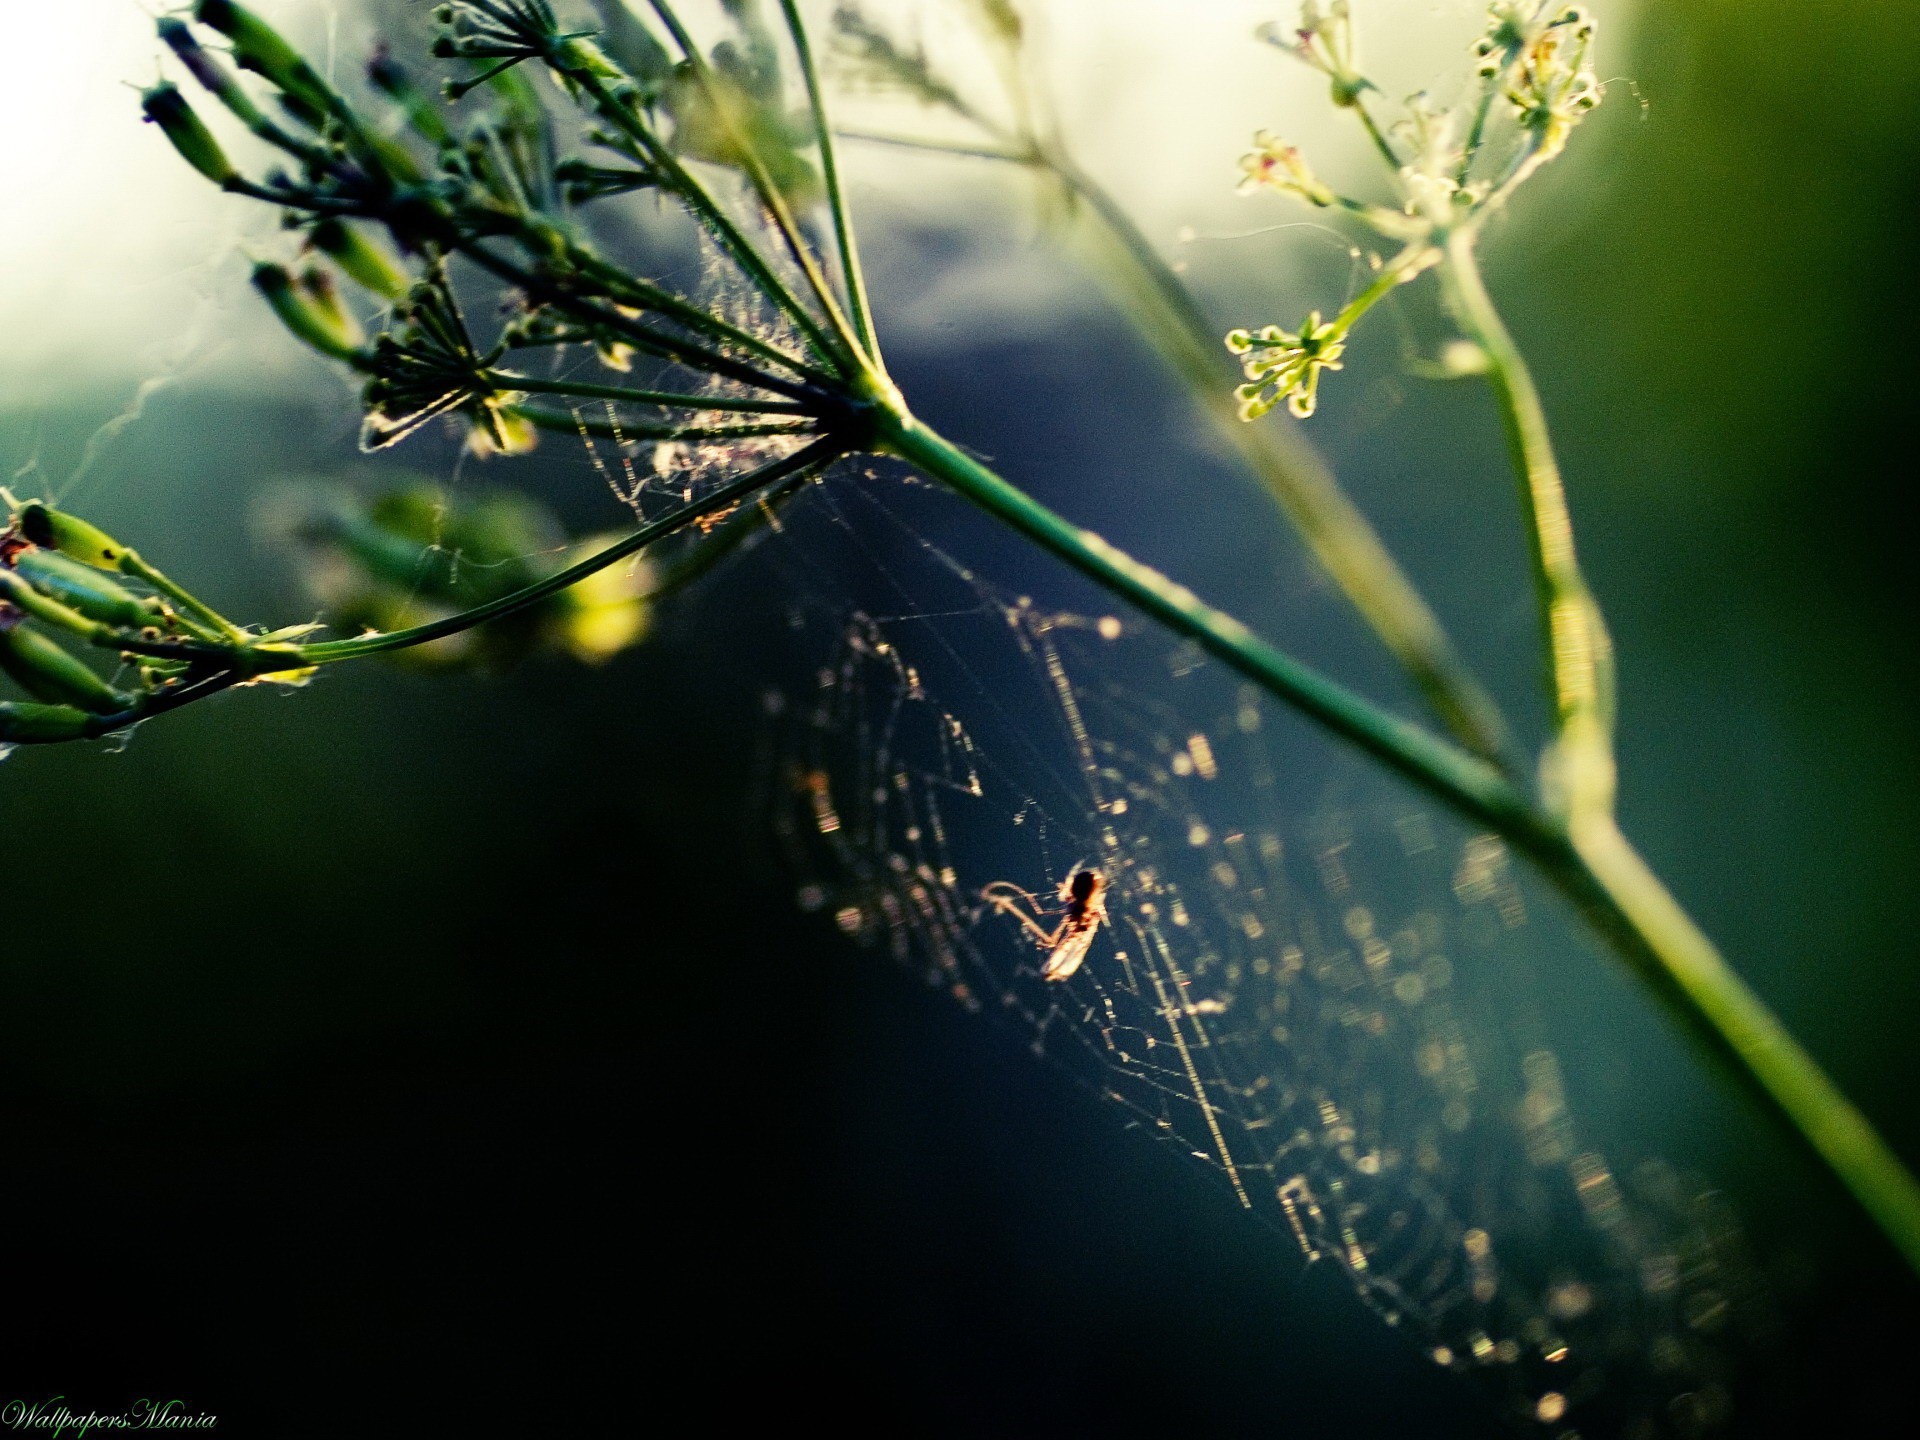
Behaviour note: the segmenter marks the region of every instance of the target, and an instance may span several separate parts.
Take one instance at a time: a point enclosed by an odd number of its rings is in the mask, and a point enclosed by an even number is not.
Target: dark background
[[[1018,1036],[975,1021],[795,910],[757,801],[756,653],[731,633],[719,657],[702,611],[769,600],[751,557],[671,616],[657,643],[599,673],[537,665],[499,679],[428,680],[354,667],[293,698],[243,694],[148,727],[125,749],[21,752],[0,765],[0,1183],[7,1198],[0,1394],[104,1410],[133,1395],[178,1396],[235,1435],[619,1430],[687,1405],[695,1428],[822,1422],[945,1433],[1486,1434],[1477,1400],[1361,1312],[1329,1269],[1303,1271],[1292,1249],[1028,1055]],[[1592,157],[1544,178],[1491,248],[1493,282],[1535,358],[1563,444],[1587,551],[1624,654],[1626,823],[1701,920],[1907,1156],[1920,1155],[1913,1087],[1914,668],[1903,476],[1910,467],[1917,36],[1898,8],[1859,4],[1816,26],[1797,5],[1661,6],[1617,65],[1650,101],[1643,121],[1623,85],[1577,145]],[[1120,543],[1217,593],[1269,572],[1278,599],[1248,608],[1318,661],[1372,684],[1381,674],[1140,354],[1086,293],[1086,319],[1036,336],[908,343],[896,366],[927,415]],[[1725,1181],[1783,1282],[1791,1329],[1739,1392],[1737,1434],[1873,1433],[1901,1416],[1916,1297],[1840,1196],[1799,1168],[1642,1014],[1638,1030],[1587,1037],[1645,1061],[1592,1103],[1616,1127]],[[160,397],[100,463],[89,512],[241,615],[299,613],[283,558],[259,547],[248,507],[265,477],[352,471],[351,420],[332,389],[292,406],[187,385]],[[1482,399],[1395,378],[1391,354],[1355,355],[1315,433],[1509,694],[1526,694],[1527,618],[1480,557],[1517,541]],[[903,226],[882,269],[881,318],[921,274],[1015,243],[1072,275],[1010,191],[970,236]],[[58,476],[121,397],[83,394],[32,415],[0,409],[0,438]],[[1043,560],[969,530],[981,568],[1044,594],[1069,589]],[[1201,266],[1200,281],[1231,316],[1239,282]]]

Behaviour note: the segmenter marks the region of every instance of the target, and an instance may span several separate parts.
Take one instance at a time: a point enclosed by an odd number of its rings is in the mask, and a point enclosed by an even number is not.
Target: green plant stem
[[[1741,979],[1607,815],[1575,824],[1568,840],[1580,868],[1561,885],[1585,906],[1631,964],[1695,1035],[1732,1064],[1753,1093],[1807,1145],[1858,1202],[1915,1271],[1920,1274],[1920,1184],[1864,1116],[1756,994]]]
[[[813,427],[789,422],[774,422],[697,426],[642,422],[622,422],[611,419],[590,417],[575,410],[555,410],[537,406],[517,404],[510,407],[513,413],[545,431],[578,435],[583,434],[625,442],[647,439],[704,441],[744,439],[774,435],[809,435],[815,433]]]
[[[649,163],[663,175],[668,185],[735,263],[750,283],[790,318],[816,356],[833,366],[840,358],[832,341],[789,287],[767,263],[711,194],[690,174],[668,147],[617,98],[598,75],[586,68],[564,69],[560,72],[592,98],[599,113],[645,150]]]
[[[879,446],[933,477],[1064,560],[1104,588],[1197,644],[1249,679],[1444,800],[1503,833],[1532,824],[1532,806],[1498,769],[1481,759],[1380,708],[1259,639],[1244,624],[1089,531],[1068,522],[902,410],[876,416]]]
[[[488,371],[481,377],[502,391],[563,396],[700,411],[720,411],[790,415],[808,415],[817,413],[812,407],[795,402],[770,401],[738,396],[705,396],[514,374],[500,371]]]
[[[1545,663],[1555,715],[1556,743],[1564,770],[1557,777],[1568,805],[1611,814],[1613,791],[1612,731],[1616,699],[1612,645],[1601,612],[1579,566],[1570,514],[1541,399],[1525,360],[1495,307],[1479,272],[1472,230],[1460,230],[1445,238],[1442,272],[1449,301],[1465,332],[1486,355],[1488,378],[1498,402],[1525,514],[1534,580],[1544,618]]]
[[[1357,113],[1365,130],[1376,150],[1387,165],[1390,172],[1398,172],[1402,163],[1385,134],[1380,128],[1360,96],[1355,94],[1350,108]]]
[[[1062,156],[1043,162],[1098,221],[1109,242],[1110,266],[1124,302],[1164,361],[1185,384],[1281,508],[1320,563],[1389,652],[1395,656],[1433,713],[1467,748],[1496,766],[1505,766],[1513,748],[1499,710],[1458,653],[1440,620],[1314,448],[1290,425],[1251,426],[1241,421],[1230,387],[1222,382],[1217,329],[1146,237],[1105,190]]]
[[[808,33],[794,0],[780,0],[807,89],[821,160],[822,172],[851,315],[863,351],[877,367],[882,365],[873,325],[862,265],[838,167],[832,128]]]
[[[1336,316],[1333,323],[1337,331],[1346,332],[1376,304],[1400,285],[1409,282],[1441,260],[1440,253],[1428,242],[1421,240],[1410,245],[1392,260],[1382,266],[1372,281],[1349,302]]]
[[[1316,559],[1402,668],[1434,715],[1467,749],[1500,768],[1511,769],[1512,745],[1498,708],[1471,672],[1433,611],[1313,447],[1291,425],[1245,425],[1222,374],[1219,332],[1150,242],[1108,192],[1057,149],[989,149],[860,132],[844,132],[862,140],[966,157],[1013,163],[1051,175],[1069,199],[1086,208],[1107,242],[1105,263],[1097,266],[1154,349],[1210,416],[1313,552]]]
[[[795,263],[810,287],[843,351],[843,356],[856,370],[861,368],[865,351],[805,239],[780,189],[774,182],[752,140],[742,132],[727,97],[709,63],[667,0],[649,0],[652,9],[674,40],[685,61],[708,94],[716,114],[738,152],[740,161]]]
[[[788,382],[733,358],[651,328],[618,311],[592,302],[470,239],[458,242],[459,252],[485,270],[572,315],[599,326],[641,351],[696,369],[704,369],[747,386],[764,389],[795,398],[805,398],[820,393],[803,382]]]

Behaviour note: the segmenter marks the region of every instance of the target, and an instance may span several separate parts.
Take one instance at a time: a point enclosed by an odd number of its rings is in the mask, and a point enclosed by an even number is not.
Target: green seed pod
[[[358,230],[336,219],[326,219],[315,225],[310,234],[314,245],[336,262],[345,273],[369,291],[387,298],[398,298],[409,289],[409,277],[384,249]]]
[[[20,624],[9,627],[0,626],[0,670],[10,675],[31,697],[58,706],[71,706],[98,714],[114,714],[126,709],[130,701],[57,643]]]
[[[0,744],[52,743],[92,738],[93,717],[84,711],[70,706],[29,703],[0,702]]]
[[[191,165],[210,180],[223,185],[238,178],[238,172],[175,85],[164,81],[141,93],[142,109],[147,119],[160,127],[179,154]]]
[[[231,73],[200,45],[187,24],[175,17],[163,17],[157,24],[158,34],[200,84],[238,118],[252,129],[264,124],[264,117]]]
[[[356,357],[361,337],[351,317],[336,305],[329,305],[310,288],[297,284],[292,274],[283,266],[265,261],[255,266],[251,280],[289,331],[317,351],[337,359],[350,360]]]
[[[34,501],[22,505],[17,512],[20,533],[35,545],[54,551],[95,569],[115,571],[132,551],[86,521]]]
[[[259,74],[294,99],[327,110],[327,88],[306,60],[273,29],[249,10],[231,0],[198,0],[194,11],[195,19],[227,37],[232,44],[235,61],[243,68]]]
[[[369,83],[403,107],[413,129],[431,144],[439,148],[454,143],[455,137],[442,114],[437,101],[415,84],[409,72],[385,53],[378,53],[367,65]]]
[[[48,549],[23,550],[13,561],[14,572],[40,593],[91,619],[117,628],[137,630],[157,621],[157,606],[103,576],[99,572]]]

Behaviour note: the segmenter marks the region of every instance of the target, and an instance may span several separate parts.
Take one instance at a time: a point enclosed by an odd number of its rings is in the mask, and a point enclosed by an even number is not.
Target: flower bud
[[[157,24],[158,34],[202,87],[212,94],[231,112],[250,127],[258,127],[265,119],[233,75],[200,44],[187,24],[175,17],[163,17]]]
[[[309,234],[314,246],[330,257],[350,277],[370,292],[391,299],[404,294],[409,287],[409,277],[386,251],[361,231],[338,220],[329,218],[314,226]]]
[[[122,629],[139,629],[155,622],[157,607],[92,569],[51,550],[36,548],[22,551],[13,561],[14,573],[39,593],[92,620]]]
[[[129,699],[111,687],[90,668],[53,641],[18,623],[10,626],[0,620],[0,671],[7,673],[29,696],[55,706],[71,706],[97,714],[112,714],[128,708]]]
[[[337,359],[350,360],[357,356],[361,337],[358,327],[340,305],[313,283],[298,283],[288,268],[268,261],[255,265],[251,280],[289,331],[318,352]]]
[[[238,172],[175,85],[163,81],[142,93],[142,109],[147,119],[159,126],[179,154],[200,173],[216,183],[224,185],[238,178]]]
[[[30,703],[0,702],[0,744],[48,743],[89,738],[92,734],[91,725],[93,717],[86,712],[71,706]]]
[[[194,13],[196,20],[228,38],[237,64],[262,76],[296,101],[302,101],[326,109],[326,87],[306,60],[273,29],[249,10],[231,0],[198,0]]]
[[[30,501],[20,507],[16,515],[20,533],[35,545],[61,554],[95,569],[117,571],[131,551],[90,523],[36,501]]]

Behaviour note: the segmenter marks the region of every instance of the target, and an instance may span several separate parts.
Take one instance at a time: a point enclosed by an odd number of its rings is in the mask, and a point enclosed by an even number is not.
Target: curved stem
[[[848,361],[861,365],[865,352],[799,228],[779,187],[775,184],[753,140],[743,133],[716,75],[667,0],[650,0],[651,7],[669,32],[688,66],[706,91],[716,114],[737,152],[742,165],[794,261],[820,305]]]
[[[645,150],[650,163],[668,179],[672,189],[756,288],[792,320],[813,352],[831,365],[836,361],[836,347],[792,290],[767,263],[716,200],[682,165],[677,156],[634,116],[596,73],[586,69],[566,69],[561,72],[593,99],[599,113]]]
[[[729,440],[781,435],[805,436],[815,433],[813,426],[788,422],[769,422],[734,424],[698,425],[619,421],[614,419],[589,417],[574,410],[555,410],[533,405],[516,404],[510,407],[514,413],[545,431],[608,438],[621,442],[650,439],[669,440]]]
[[[1311,444],[1290,425],[1249,426],[1240,420],[1231,389],[1221,381],[1217,331],[1146,237],[1105,190],[1060,156],[1043,162],[1098,220],[1110,239],[1117,270],[1129,275],[1124,296],[1153,344],[1283,510],[1320,563],[1387,649],[1395,656],[1434,714],[1470,750],[1495,765],[1506,766],[1513,749],[1498,707],[1472,673],[1431,607]]]
[[[1368,136],[1377,151],[1388,167],[1390,172],[1398,172],[1403,163],[1359,95],[1355,95],[1351,108],[1357,113]]]
[[[1472,673],[1431,608],[1313,447],[1291,425],[1245,425],[1221,371],[1218,331],[1153,245],[1114,198],[1059,150],[981,148],[844,130],[853,138],[925,151],[1019,164],[1047,173],[1094,217],[1108,242],[1109,263],[1101,268],[1146,337],[1273,497],[1323,567],[1402,668],[1434,714],[1470,752],[1511,772],[1513,746],[1500,710]]]
[[[1587,888],[1586,907],[1628,961],[1697,1037],[1731,1063],[1752,1093],[1800,1136],[1915,1269],[1920,1273],[1920,1184],[1870,1123],[1757,995],[1741,979],[1609,818],[1598,817],[1575,826],[1569,838],[1580,869],[1563,888]]]

